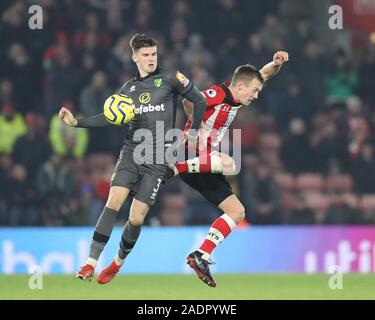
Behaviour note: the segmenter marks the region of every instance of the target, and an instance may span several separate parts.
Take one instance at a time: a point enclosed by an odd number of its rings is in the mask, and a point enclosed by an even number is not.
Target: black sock
[[[105,207],[104,207],[103,211],[97,223],[95,231],[93,235],[93,239],[90,248],[90,253],[89,257],[93,259],[98,260],[100,255],[109,239],[118,215],[118,211]]]
[[[125,226],[120,243],[120,248],[118,254],[119,258],[123,260],[125,259],[127,255],[131,252],[140,234],[142,226],[135,226],[131,224],[129,220],[128,220]]]

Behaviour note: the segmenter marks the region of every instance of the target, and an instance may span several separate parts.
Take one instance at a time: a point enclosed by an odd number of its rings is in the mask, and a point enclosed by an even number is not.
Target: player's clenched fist
[[[62,107],[59,112],[59,117],[66,125],[71,126],[73,127],[77,125],[77,120],[73,115],[70,110],[64,107]]]
[[[288,52],[282,51],[278,51],[274,54],[273,58],[273,62],[277,65],[281,65],[285,62],[289,60],[289,56]]]

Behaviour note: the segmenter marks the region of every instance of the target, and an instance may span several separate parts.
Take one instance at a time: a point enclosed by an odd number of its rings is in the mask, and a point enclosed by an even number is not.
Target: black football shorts
[[[133,158],[133,153],[131,149],[122,148],[121,152],[111,179],[111,187],[116,186],[125,187],[131,190],[130,195],[134,196],[134,198],[150,206],[153,206],[156,200],[159,190],[165,179],[168,168],[166,165],[148,164],[137,164]]]
[[[191,187],[199,192],[210,202],[217,206],[227,198],[233,194],[232,188],[229,183],[226,179],[224,175],[220,174],[216,174],[208,173],[202,174],[186,173],[180,175],[180,178],[187,184]]]

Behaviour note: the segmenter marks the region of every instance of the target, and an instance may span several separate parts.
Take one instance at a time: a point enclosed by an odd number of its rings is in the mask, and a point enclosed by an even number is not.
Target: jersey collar
[[[142,78],[140,75],[139,71],[137,71],[136,78],[137,81],[142,81],[152,76],[156,75],[160,73],[160,69],[158,65],[154,72],[149,74],[146,76]]]
[[[225,94],[224,102],[232,106],[242,106],[240,105],[242,104],[235,100],[231,92],[228,87],[230,84],[227,82],[223,82],[220,86],[224,91],[226,95]]]

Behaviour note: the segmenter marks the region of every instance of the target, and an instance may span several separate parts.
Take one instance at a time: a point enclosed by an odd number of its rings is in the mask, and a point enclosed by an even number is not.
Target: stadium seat
[[[292,174],[280,172],[275,175],[275,179],[276,181],[279,185],[283,192],[284,191],[289,192],[295,190],[295,179],[293,175]]]
[[[360,201],[361,210],[362,209],[366,211],[370,211],[375,210],[375,194],[365,194],[367,195],[363,195]]]
[[[88,157],[88,162],[89,168],[93,171],[106,171],[106,168],[114,163],[114,159],[112,155],[110,154],[93,154]]]
[[[162,201],[162,206],[160,214],[161,221],[163,225],[174,226],[180,226],[184,224],[183,211],[186,205],[186,201],[185,197],[179,194],[172,194],[164,197]]]
[[[346,174],[334,174],[336,175],[331,175],[327,177],[326,182],[326,191],[329,192],[351,192],[353,187],[353,181],[351,176]]]
[[[259,147],[266,148],[266,149],[278,151],[280,148],[282,143],[281,139],[279,135],[270,133],[267,133],[260,136],[258,142],[259,140]]]
[[[307,192],[309,193],[305,193],[305,197],[306,201],[308,207],[313,210],[320,211],[327,209],[330,203],[329,204],[329,200],[327,196],[321,193],[315,193]]]
[[[304,192],[311,191],[320,192],[323,190],[324,182],[322,175],[318,174],[311,174],[305,173],[307,174],[301,174],[296,177],[296,186],[298,190],[299,191]]]
[[[344,196],[344,200],[346,204],[353,208],[358,208],[360,204],[360,200],[358,196],[356,194],[352,193],[345,193]]]
[[[289,210],[293,208],[294,204],[294,195],[291,193],[286,193],[282,195],[281,200],[281,206],[283,210]]]
[[[327,194],[327,198],[329,201],[330,205],[336,205],[334,204],[344,203],[350,207],[354,208],[358,208],[359,203],[359,199],[358,196],[353,193],[329,193]]]

